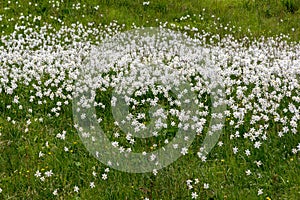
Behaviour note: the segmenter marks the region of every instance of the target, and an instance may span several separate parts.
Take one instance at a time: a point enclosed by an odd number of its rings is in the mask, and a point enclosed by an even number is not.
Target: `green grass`
[[[254,167],[253,161],[243,157],[238,158],[232,154],[231,148],[240,143],[233,143],[225,135],[221,139],[225,144],[224,148],[215,147],[211,153],[206,163],[201,162],[193,153],[181,158],[166,168],[161,170],[156,177],[150,173],[142,174],[133,174],[111,170],[108,174],[108,180],[104,181],[100,177],[106,167],[90,156],[78,137],[76,132],[72,127],[72,120],[69,112],[58,118],[46,118],[43,124],[32,122],[29,133],[24,134],[24,123],[22,119],[13,126],[3,119],[7,114],[2,114],[0,123],[1,141],[1,177],[0,185],[3,190],[2,199],[37,199],[54,198],[52,194],[54,189],[61,188],[59,191],[61,199],[97,199],[140,199],[144,197],[151,197],[155,199],[189,199],[191,192],[187,190],[185,180],[199,177],[200,183],[195,186],[195,191],[200,192],[201,199],[222,199],[226,198],[231,199],[257,199],[257,186],[265,188],[266,192],[264,196],[268,196],[274,199],[296,199],[300,191],[299,184],[300,180],[298,175],[300,171],[299,167],[300,161],[299,156],[285,155],[283,145],[289,150],[296,142],[289,138],[276,142],[275,138],[265,145],[259,155],[254,156],[264,162],[261,179],[257,179],[257,174],[252,178],[245,178],[245,172],[250,166]],[[54,176],[42,182],[33,176],[37,169],[43,172],[53,168]],[[63,130],[67,131],[67,140],[62,141],[54,137]],[[80,189],[80,195],[74,194],[73,185],[78,185]],[[97,186],[93,189],[89,188],[89,181],[94,181]],[[203,190],[203,183],[209,183],[211,189]],[[62,151],[65,145],[71,150],[67,153]],[[45,156],[38,158],[39,151],[45,152]],[[92,171],[97,171],[98,177],[93,177]],[[50,147],[44,146],[47,140]],[[195,149],[199,140],[194,143]],[[240,144],[244,143],[241,139]]]
[[[297,199],[300,195],[300,159],[299,154],[293,155],[285,152],[295,147],[300,139],[298,135],[292,138],[288,137],[278,140],[275,126],[270,133],[270,139],[268,143],[264,144],[262,152],[254,157],[264,161],[261,172],[262,178],[257,178],[257,173],[250,178],[246,177],[245,172],[250,166],[254,166],[253,159],[249,160],[245,157],[235,157],[231,151],[234,146],[243,144],[244,140],[239,140],[234,143],[229,139],[229,134],[225,134],[219,139],[225,143],[223,147],[215,147],[210,154],[206,163],[201,162],[195,154],[202,137],[193,143],[194,152],[178,160],[162,170],[155,177],[152,173],[138,174],[130,174],[110,169],[107,180],[102,180],[101,176],[106,167],[90,155],[82,143],[73,125],[71,105],[64,106],[65,112],[58,118],[46,116],[49,107],[33,105],[28,102],[21,102],[24,108],[22,112],[15,107],[9,111],[5,106],[11,101],[11,97],[0,92],[0,187],[3,191],[0,195],[0,199],[101,199],[105,200],[120,199],[142,199],[146,197],[153,199],[190,199],[192,191],[197,191],[200,199],[265,199],[269,197],[273,199]],[[29,0],[19,0],[20,8],[12,2],[9,10],[3,9],[8,6],[7,1],[0,1],[0,15],[6,16],[0,23],[0,33],[6,34],[13,31],[13,27],[21,13],[42,16],[42,22],[47,22],[59,27],[59,23],[49,16],[57,17],[63,20],[66,25],[79,21],[83,23],[91,22],[107,24],[114,20],[121,24],[130,25],[134,23],[138,26],[157,26],[158,22],[168,22],[184,26],[189,24],[200,29],[223,35],[231,33],[238,38],[251,34],[247,31],[249,27],[253,37],[272,36],[282,34],[290,34],[292,41],[300,41],[300,17],[299,0],[260,0],[239,1],[235,0],[189,0],[183,1],[169,0],[151,0],[149,6],[143,6],[141,0],[125,0],[103,1],[89,0],[85,1],[86,7],[76,10],[71,9],[73,3],[79,1],[65,0],[58,11],[46,1],[31,0],[40,4],[36,9],[28,6]],[[34,176],[37,170],[44,172],[52,168],[54,175],[43,182]],[[191,190],[187,190],[186,179],[199,178],[200,182]],[[215,30],[215,23],[238,27],[235,32],[223,29]],[[67,132],[67,140],[59,140],[55,136],[63,131]],[[19,94],[26,96],[31,88],[24,88],[19,90]],[[28,133],[24,133],[27,119],[31,119]],[[256,188],[264,188],[264,194],[258,197]],[[75,185],[79,186],[80,190],[78,194],[72,190]],[[177,20],[182,16],[191,15],[188,20]],[[55,197],[51,193],[58,188],[59,197]],[[93,190],[88,186],[93,180],[96,186]],[[210,183],[210,189],[203,189],[204,183]],[[45,118],[43,124],[35,120],[41,117]],[[7,117],[14,119],[16,123],[7,122]],[[24,110],[31,108],[35,111],[31,114]],[[37,156],[41,150],[46,155],[42,157]],[[204,20],[197,18],[198,14],[204,15]],[[225,133],[231,133],[237,131],[229,129]],[[63,151],[64,147],[69,147],[68,153]],[[97,178],[92,175],[93,171],[97,172]],[[95,5],[99,5],[99,10],[93,9]],[[8,21],[12,16],[15,21]],[[240,26],[242,31],[237,31]],[[244,144],[246,149],[249,144]]]
[[[158,0],[151,1],[148,6],[143,6],[143,0],[138,0],[134,1],[130,0],[103,0],[97,1],[93,0],[81,1],[81,8],[77,10],[72,8],[73,4],[77,4],[76,0],[67,0],[63,2],[58,10],[46,1],[30,1],[33,3],[38,2],[38,7],[28,6],[29,0],[23,0],[17,5],[11,2],[10,7],[5,1],[0,2],[0,15],[5,13],[6,19],[14,18],[14,21],[3,20],[0,30],[13,31],[13,25],[22,12],[25,15],[31,14],[33,15],[42,16],[42,21],[49,22],[60,27],[60,23],[49,17],[56,17],[61,19],[68,25],[78,21],[82,22],[109,23],[113,20],[117,20],[121,24],[125,24],[130,25],[134,23],[139,26],[157,26],[156,18],[163,22],[172,22],[178,24],[187,24],[216,33],[225,34],[229,32],[221,29],[217,30],[211,29],[211,26],[216,19],[209,17],[213,15],[220,18],[220,22],[224,25],[229,23],[237,28],[241,26],[242,32],[233,33],[237,37],[243,37],[247,32],[248,28],[250,28],[253,36],[258,37],[262,35],[274,36],[281,33],[290,35],[293,40],[299,41],[300,0],[205,0],[201,1],[195,0],[181,1],[173,0],[169,1],[165,0],[162,1]],[[185,22],[178,22],[176,19],[188,14],[193,18]],[[203,14],[207,16],[204,21],[195,20],[192,14]],[[98,10],[93,9],[96,5],[100,5]],[[10,10],[4,10],[8,5]]]

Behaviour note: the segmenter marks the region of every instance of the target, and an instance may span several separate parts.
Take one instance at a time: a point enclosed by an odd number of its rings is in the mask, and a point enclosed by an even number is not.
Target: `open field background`
[[[269,138],[251,158],[242,153],[235,156],[232,149],[237,146],[245,146],[239,151],[244,151],[252,144],[246,143],[244,139],[231,140],[230,135],[235,134],[236,130],[229,126],[229,118],[226,122],[225,132],[220,139],[224,145],[217,145],[210,153],[206,162],[201,162],[196,153],[203,138],[199,137],[193,144],[189,153],[161,171],[156,176],[152,173],[138,174],[131,174],[109,169],[92,157],[83,145],[74,127],[72,116],[72,104],[63,105],[59,117],[47,115],[56,102],[46,99],[47,104],[42,106],[23,100],[30,95],[31,88],[21,84],[14,93],[21,97],[19,105],[12,104],[11,108],[6,107],[13,101],[13,96],[0,91],[0,199],[98,199],[103,200],[118,199],[192,199],[192,192],[196,192],[199,199],[299,199],[300,193],[300,158],[299,153],[292,153],[292,149],[299,145],[300,139],[298,125],[297,134],[292,134],[279,138],[277,132],[279,128],[275,122],[271,121]],[[91,22],[108,25],[115,20],[117,24],[125,24],[124,30],[139,26],[158,26],[166,22],[175,24],[180,30],[184,31],[194,27],[214,35],[219,34],[222,38],[231,33],[236,39],[241,39],[247,36],[252,40],[265,36],[275,37],[282,34],[287,36],[286,40],[292,43],[300,42],[300,0],[205,0],[201,1],[195,0],[178,1],[174,0],[150,0],[149,5],[140,0],[102,0],[98,1],[92,0],[81,1],[77,0],[51,0],[47,1],[27,0],[12,1],[2,0],[0,4],[0,37],[13,33],[16,24],[20,25],[20,16],[41,16],[41,20],[33,23],[35,30],[44,23],[52,24],[57,31],[63,24],[69,26],[78,22],[85,25]],[[252,125],[246,124],[239,129],[240,133],[247,129]],[[101,110],[100,115],[104,116],[109,115],[107,110]],[[62,140],[56,135],[66,133],[66,138]],[[244,171],[252,170],[252,175],[248,177]],[[263,163],[259,168],[255,162],[259,160]],[[186,180],[192,180],[192,190]],[[0,51],[4,44],[0,40]],[[290,102],[285,102],[283,106],[287,106]],[[32,114],[27,110],[32,109]],[[146,147],[152,149],[156,147]]]

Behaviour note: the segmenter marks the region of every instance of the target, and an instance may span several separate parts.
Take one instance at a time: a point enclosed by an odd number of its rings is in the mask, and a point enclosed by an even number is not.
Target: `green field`
[[[139,0],[88,0],[84,1],[78,0],[23,0],[15,1],[1,0],[0,5],[0,199],[117,199],[170,199],[179,200],[192,199],[197,193],[197,199],[298,199],[300,195],[300,120],[299,116],[300,70],[299,52],[300,26],[300,0],[184,0],[150,0],[149,3]],[[118,171],[103,164],[92,156],[83,144],[74,125],[72,110],[72,98],[68,97],[67,84],[72,84],[67,63],[63,68],[65,75],[54,69],[61,63],[55,63],[55,58],[60,58],[59,52],[72,52],[59,49],[69,45],[74,41],[82,41],[97,44],[102,41],[97,36],[107,31],[109,35],[142,26],[147,27],[163,27],[181,31],[192,37],[202,37],[204,46],[212,48],[216,46],[226,49],[228,44],[228,55],[238,49],[248,52],[247,47],[262,46],[261,50],[269,51],[270,56],[262,61],[256,60],[250,63],[268,66],[274,62],[285,64],[281,59],[291,63],[295,77],[290,74],[289,68],[282,70],[283,75],[270,76],[270,84],[264,88],[263,78],[259,77],[262,83],[258,85],[242,82],[247,78],[242,66],[236,66],[238,75],[232,73],[231,80],[242,80],[232,85],[231,93],[227,95],[227,99],[232,99],[238,108],[244,108],[248,101],[259,107],[263,105],[256,96],[249,100],[239,99],[238,90],[243,87],[245,96],[254,93],[254,87],[261,87],[262,98],[269,99],[272,105],[265,109],[269,109],[278,101],[278,106],[275,110],[279,118],[271,113],[253,109],[246,113],[242,124],[235,127],[238,122],[234,115],[234,109],[230,108],[219,142],[208,155],[206,162],[200,161],[197,152],[210,124],[206,124],[204,130],[194,141],[187,154],[157,173],[129,173]],[[110,136],[116,131],[110,111],[109,103],[111,99],[110,90],[97,92],[97,98],[106,104],[106,108],[96,110],[98,115],[103,119],[102,126]],[[259,130],[267,123],[267,128],[262,128],[267,138],[258,149],[250,139],[242,137],[253,128]],[[24,50],[28,46],[31,52],[47,46],[54,46],[53,54],[48,54],[50,60],[47,64],[47,54],[42,52],[46,63],[31,60],[30,54]],[[136,149],[148,151],[160,148],[159,137],[143,143]],[[27,35],[37,41],[33,46],[20,42]],[[256,114],[263,114],[253,125],[251,121]],[[48,89],[52,90],[55,94],[53,98],[46,94]],[[177,133],[173,130],[168,130],[170,139]],[[268,69],[251,69],[258,74]],[[204,105],[210,105],[209,101],[203,97]],[[42,91],[46,93],[39,98],[38,91]],[[234,64],[234,59],[227,65],[231,68]],[[102,76],[112,77],[114,72],[109,73]],[[276,42],[265,45],[268,39]],[[57,77],[61,78],[58,82],[52,85]],[[12,95],[7,88],[14,88]],[[291,104],[298,111],[291,111]],[[286,127],[288,131],[279,136]],[[75,63],[78,59],[73,51]],[[232,150],[239,147],[237,154]],[[247,150],[251,150],[251,155],[247,155]],[[14,82],[17,75],[19,82]],[[44,33],[40,36],[33,33]],[[286,51],[291,53],[285,57]],[[58,88],[64,89],[57,93]],[[45,25],[45,31],[40,30]],[[238,44],[242,47],[232,47]],[[291,90],[291,95],[285,92]],[[291,121],[296,123],[295,128]]]

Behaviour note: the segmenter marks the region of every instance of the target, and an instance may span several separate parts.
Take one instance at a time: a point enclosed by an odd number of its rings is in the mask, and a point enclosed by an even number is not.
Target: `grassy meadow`
[[[79,30],[101,30],[116,29],[124,31],[139,27],[157,27],[161,25],[188,33],[191,37],[195,34],[192,27],[197,29],[197,33],[207,34],[207,43],[212,43],[215,34],[220,37],[218,45],[222,46],[221,39],[230,36],[238,43],[251,46],[251,41],[263,41],[262,37],[275,39],[279,37],[288,43],[278,42],[278,46],[293,51],[295,55],[299,55],[300,23],[300,0],[184,0],[152,0],[148,1],[134,0],[41,0],[20,0],[16,1],[2,0],[0,6],[0,199],[92,199],[107,200],[136,199],[161,200],[210,199],[300,199],[300,120],[296,121],[296,128],[287,124],[299,116],[294,112],[284,111],[284,108],[290,109],[291,102],[299,111],[299,85],[295,84],[290,95],[283,96],[276,111],[281,120],[285,118],[285,122],[280,123],[272,113],[266,114],[271,120],[260,119],[254,123],[250,123],[257,111],[250,111],[246,114],[242,125],[235,127],[231,123],[238,123],[233,114],[234,110],[230,108],[231,114],[227,116],[221,137],[204,162],[199,159],[197,152],[205,134],[199,135],[193,142],[188,153],[157,173],[128,173],[115,170],[101,163],[87,151],[80,138],[74,125],[72,110],[72,100],[62,80],[69,84],[67,75],[55,84],[55,77],[51,77],[52,68],[40,63],[47,72],[40,80],[35,80],[37,68],[32,68],[24,62],[30,72],[22,72],[26,67],[20,67],[21,59],[29,59],[21,54],[24,50],[14,40],[26,38],[26,34],[37,32],[46,24],[52,24],[44,33],[55,39],[40,44],[44,47],[58,42],[62,47],[73,41],[64,41],[59,35],[80,35],[75,40],[98,41],[97,32],[84,36]],[[259,128],[267,124],[267,138],[258,148],[242,136],[252,128]],[[109,134],[115,130],[108,105],[105,109],[97,109],[98,116],[103,118]],[[97,98],[109,104],[111,97],[108,91],[97,94]],[[63,88],[61,96],[50,97],[46,95],[48,88],[55,93],[59,87]],[[238,86],[234,85],[232,91],[234,101],[238,102]],[[254,84],[240,86],[248,86],[244,92],[246,96],[253,92]],[[147,143],[139,147],[150,151],[160,146],[143,146]],[[266,91],[276,95],[276,87],[272,85]],[[299,84],[300,61],[295,66]],[[62,27],[73,27],[75,31],[71,33],[66,29],[60,32]],[[282,136],[277,136],[286,126],[289,130]],[[14,81],[14,74],[18,74],[20,83]],[[21,27],[31,27],[32,31],[27,32]],[[77,28],[79,23],[91,28]],[[40,90],[45,92],[43,97],[39,97]],[[281,87],[282,93],[290,89]],[[32,49],[39,49],[39,42]],[[241,106],[247,103],[242,101],[237,104]],[[61,75],[53,70],[57,78]],[[39,41],[48,37],[44,34]],[[250,148],[251,156],[246,153]],[[14,88],[12,94],[8,88]],[[239,146],[238,153],[234,149]],[[156,137],[152,142],[158,142]],[[22,76],[23,73],[31,76]],[[34,65],[39,66],[34,60]],[[238,74],[234,79],[239,79]],[[28,81],[28,86],[23,81]]]

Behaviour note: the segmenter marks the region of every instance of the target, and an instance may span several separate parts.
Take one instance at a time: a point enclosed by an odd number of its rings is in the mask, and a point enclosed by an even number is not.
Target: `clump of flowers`
[[[24,134],[28,133],[34,120],[42,124],[46,119],[60,118],[63,111],[71,112],[72,103],[76,102],[77,108],[73,110],[77,117],[74,125],[79,131],[86,144],[92,144],[103,139],[94,131],[100,128],[107,133],[112,148],[108,149],[104,146],[92,146],[90,150],[94,156],[103,158],[106,151],[113,151],[115,156],[105,159],[107,166],[118,167],[117,159],[121,156],[129,157],[133,151],[141,152],[141,158],[147,158],[140,170],[157,172],[157,170],[171,163],[159,157],[161,150],[157,155],[155,149],[163,149],[168,146],[176,153],[184,156],[190,153],[189,145],[195,135],[212,134],[222,130],[224,136],[231,141],[229,145],[233,155],[243,157],[252,164],[245,171],[246,177],[262,177],[261,167],[264,166],[264,149],[276,138],[295,137],[299,134],[300,106],[300,45],[296,43],[287,43],[284,36],[251,40],[246,37],[238,41],[230,35],[222,38],[218,35],[209,35],[189,26],[181,33],[174,31],[178,26],[163,24],[157,29],[147,29],[140,27],[137,33],[124,31],[124,27],[115,22],[97,27],[92,23],[85,25],[78,23],[55,30],[50,23],[37,27],[29,23],[30,17],[24,18],[25,23],[15,25],[14,31],[10,34],[1,36],[0,43],[0,94],[1,102],[0,109],[7,122],[14,125],[24,120]],[[43,183],[59,172],[53,168],[43,172],[38,168],[33,175]],[[199,146],[197,154],[200,160],[205,162],[212,146]],[[296,154],[300,151],[299,142],[295,140],[285,146],[288,150],[286,154]],[[63,141],[69,134],[63,131],[53,136]],[[74,184],[72,192],[79,193],[81,188]],[[262,195],[268,189],[258,188],[258,195]],[[211,110],[219,106],[225,108],[216,113]],[[100,177],[106,181],[109,168]],[[197,191],[192,191],[192,198],[196,199],[198,195]],[[193,188],[192,181],[187,181],[188,189]],[[209,183],[203,183],[204,190],[210,188]],[[66,145],[62,151],[66,153],[71,150]],[[91,180],[89,188],[95,188],[95,183]],[[54,189],[52,194],[57,196],[59,189]],[[32,21],[39,21],[40,17],[32,17]],[[182,139],[183,143],[176,142],[177,137]],[[41,158],[46,154],[41,152],[37,155]],[[74,5],[74,9],[79,9],[81,5]],[[141,33],[144,37],[133,37]],[[58,8],[60,1],[55,1]],[[131,166],[128,161],[128,172]],[[47,141],[45,148],[49,146]],[[149,130],[145,133],[147,126]],[[177,133],[182,130],[182,134]]]

